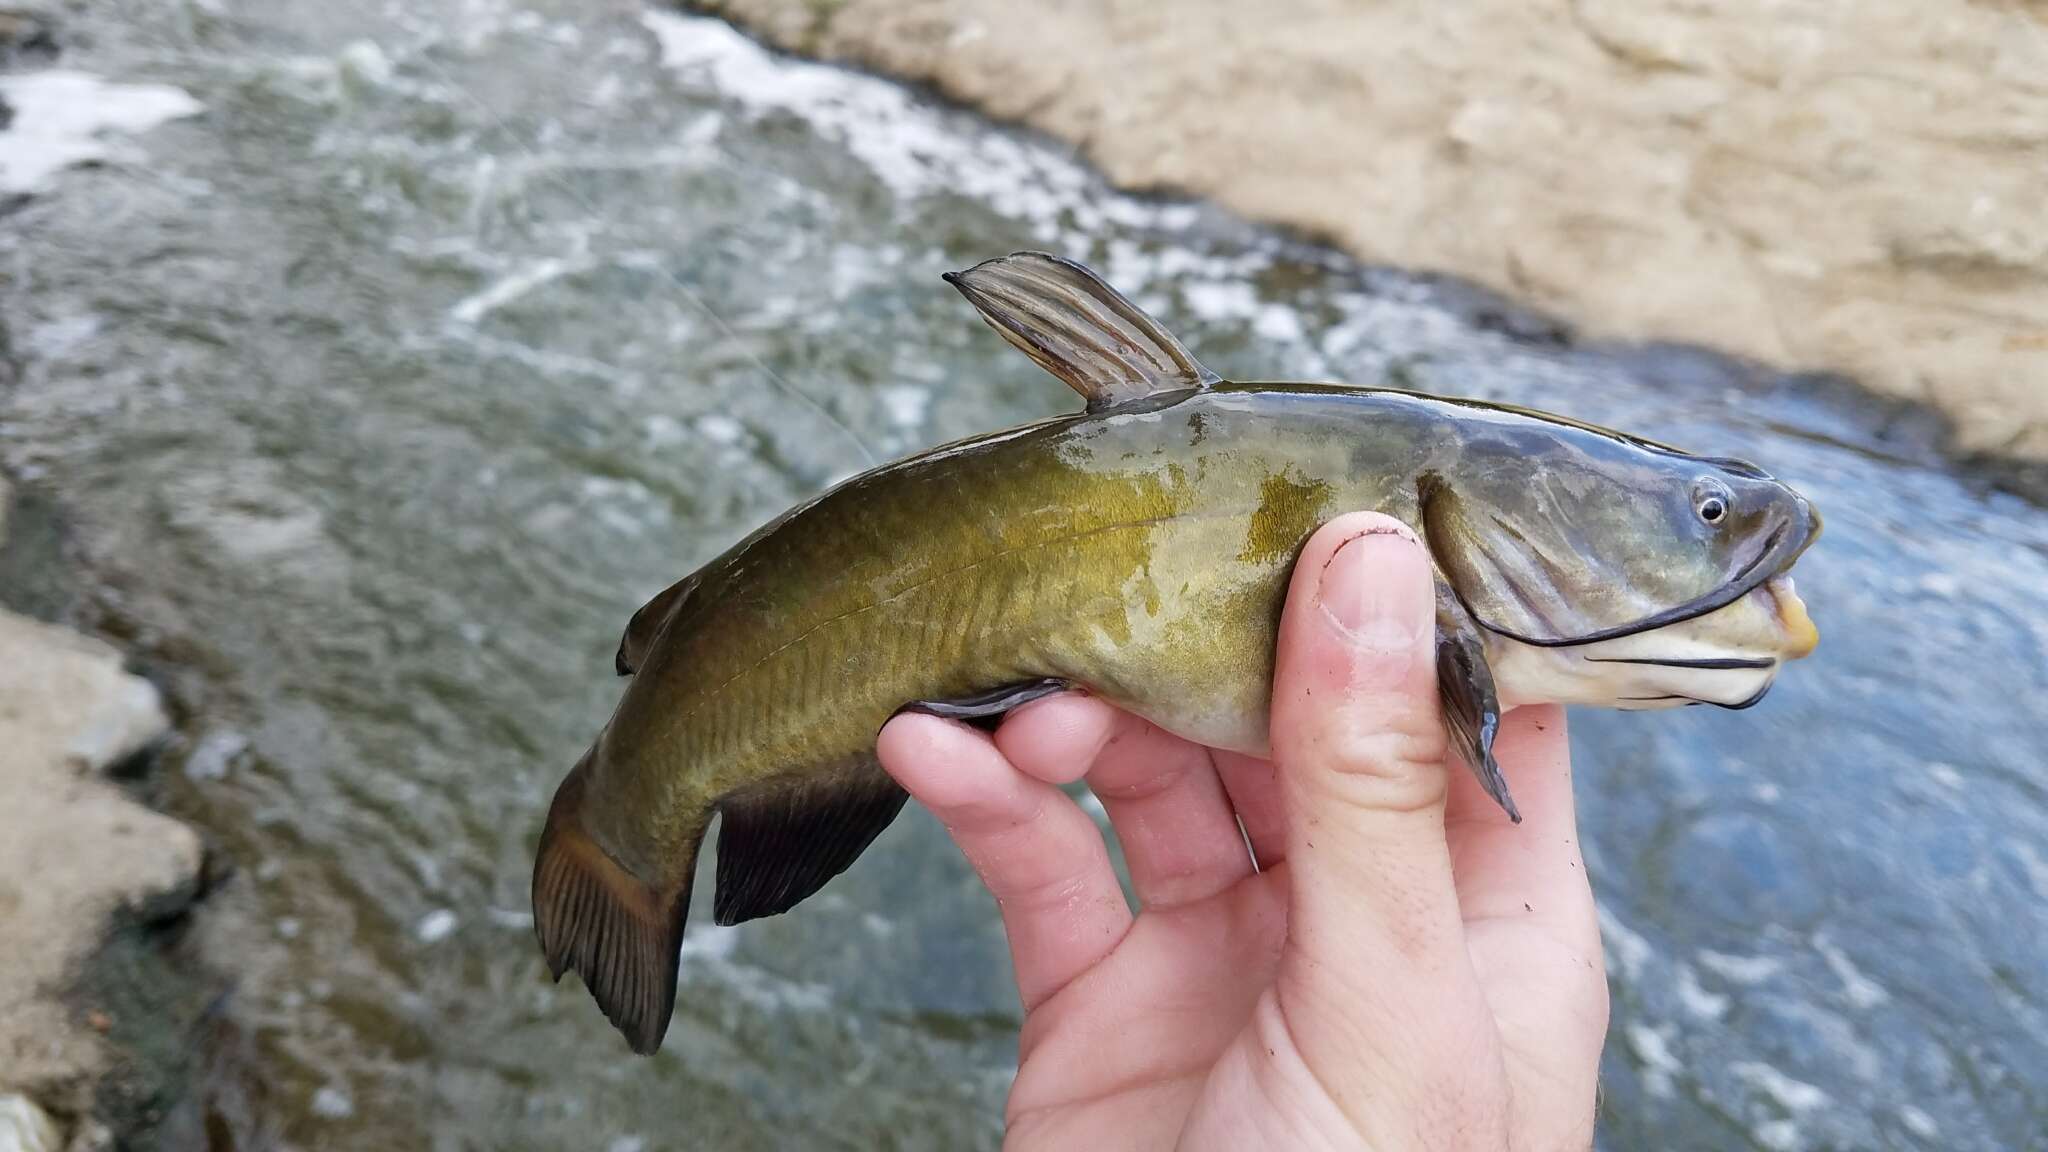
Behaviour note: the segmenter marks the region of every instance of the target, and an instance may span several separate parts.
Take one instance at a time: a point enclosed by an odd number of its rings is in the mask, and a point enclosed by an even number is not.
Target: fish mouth
[[[1716,613],[1668,625],[1664,629],[1591,645],[1575,651],[1589,682],[1607,686],[1613,705],[1626,709],[1649,709],[1706,704],[1730,710],[1750,709],[1765,698],[1783,665],[1812,653],[1819,636],[1788,575],[1770,577],[1737,602]]]
[[[1795,659],[1812,652],[1819,636],[1797,595],[1791,592],[1791,580],[1784,575],[1821,533],[1821,518],[1805,498],[1794,493],[1796,510],[1774,525],[1755,554],[1746,560],[1726,582],[1708,594],[1637,621],[1565,639],[1537,638],[1497,629],[1503,635],[1522,643],[1545,648],[1577,647],[1641,634],[1704,616],[1736,602],[1782,577],[1785,594],[1777,599],[1779,618],[1793,639],[1787,658]]]
[[[1819,635],[1802,599],[1797,595],[1792,576],[1782,574],[1772,577],[1750,593],[1759,600],[1776,631],[1775,650],[1771,655],[1691,657],[1645,655],[1585,656],[1589,663],[1625,664],[1696,671],[1739,671],[1773,669],[1783,662],[1804,658],[1817,648]]]
[[[1802,599],[1797,595],[1792,576],[1782,573],[1767,581],[1763,586],[1772,600],[1774,618],[1785,634],[1786,642],[1782,657],[1787,660],[1801,659],[1813,652],[1819,643],[1819,632],[1809,615]]]

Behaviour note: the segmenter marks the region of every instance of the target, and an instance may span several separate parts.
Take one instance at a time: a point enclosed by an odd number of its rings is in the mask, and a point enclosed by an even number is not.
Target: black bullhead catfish
[[[1451,743],[1510,816],[1515,807],[1490,749],[1500,713],[1521,703],[1556,702],[1641,709],[1703,702],[1741,709],[1761,700],[1783,662],[1809,653],[1818,637],[1786,573],[1821,528],[1807,500],[1751,463],[1703,456],[1541,412],[1391,389],[1221,381],[1150,317],[1078,263],[1023,252],[947,276],[998,333],[1087,398],[1086,410],[936,448],[859,475],[776,519],[659,595],[633,615],[617,654],[617,671],[632,678],[614,714],[556,792],[539,845],[532,893],[539,941],[555,977],[573,968],[636,1052],[656,1050],[672,1016],[681,942],[697,854],[715,813],[721,818],[713,919],[726,925],[787,911],[849,866],[907,799],[874,759],[877,730],[904,708],[985,720],[1045,693],[1076,685],[1193,742],[1263,756],[1277,628],[1292,563],[1309,534],[1338,513],[1376,509],[1413,526],[1433,557],[1438,577],[1438,672]]]

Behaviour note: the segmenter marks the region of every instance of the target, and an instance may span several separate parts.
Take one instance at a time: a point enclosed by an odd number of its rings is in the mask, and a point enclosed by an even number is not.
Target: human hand
[[[1387,516],[1339,517],[1312,536],[1297,562],[1281,627],[1273,696],[1271,763],[1191,744],[1089,696],[1065,694],[1019,708],[993,734],[927,715],[902,714],[882,730],[877,749],[887,771],[939,818],[999,903],[1026,1017],[1006,1116],[1009,1148],[1586,1150],[1609,1003],[1593,902],[1577,843],[1563,711],[1555,706],[1519,708],[1504,719],[1495,748],[1525,817],[1513,826],[1460,764],[1447,764],[1434,675],[1432,567],[1410,531]],[[1094,822],[1057,786],[1085,777],[1120,839],[1141,911],[1129,910]]]

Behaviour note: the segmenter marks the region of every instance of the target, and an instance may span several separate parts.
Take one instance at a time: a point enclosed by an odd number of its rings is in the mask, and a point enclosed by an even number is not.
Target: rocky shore
[[[1848,373],[1882,393],[1930,404],[1952,421],[1956,446],[1965,453],[2048,461],[2048,165],[2048,9],[1944,0],[1874,7],[1762,0],[1707,6],[1684,0],[1352,4],[1299,0],[1260,5],[1091,0],[1047,6],[964,0],[709,0],[701,5],[785,49],[867,66],[1076,143],[1119,186],[1205,195],[1243,214],[1333,240],[1367,262],[1442,271],[1470,278],[1566,318],[1591,340],[1700,342],[1792,370]]]
[[[107,644],[0,609],[0,1151],[41,1152],[102,1147],[113,1135],[97,1117],[96,1087],[115,1059],[112,1016],[75,996],[82,970],[104,945],[114,925],[156,925],[181,915],[200,891],[205,860],[201,839],[190,827],[134,801],[111,776],[145,758],[170,728],[156,687],[125,670],[120,654]],[[0,479],[0,547],[4,547],[8,488]]]
[[[153,683],[128,671],[122,654],[102,641],[0,607],[0,1152],[79,1152],[120,1146],[130,1130],[160,1121],[166,1101],[148,1088],[162,1078],[139,1052],[169,1037],[176,1048],[191,1020],[169,1025],[160,1017],[166,991],[189,982],[165,956],[166,926],[179,924],[206,883],[207,851],[194,829],[134,799],[129,788],[172,732],[164,701]],[[97,123],[68,123],[68,105],[30,106],[22,130],[21,90],[0,86],[0,213],[32,191],[55,169],[95,158]],[[14,490],[0,475],[0,606],[42,599],[48,584],[65,579],[39,547],[8,550]],[[41,66],[57,55],[54,22],[37,11],[0,9],[0,64]],[[0,329],[0,387],[9,383],[6,331]]]

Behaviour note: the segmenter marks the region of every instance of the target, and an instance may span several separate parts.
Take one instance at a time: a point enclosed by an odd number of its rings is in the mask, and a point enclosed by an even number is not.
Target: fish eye
[[[1703,477],[1694,484],[1693,501],[1695,511],[1700,520],[1709,525],[1714,525],[1723,521],[1727,516],[1733,501],[1733,495],[1724,483],[1712,477]]]

